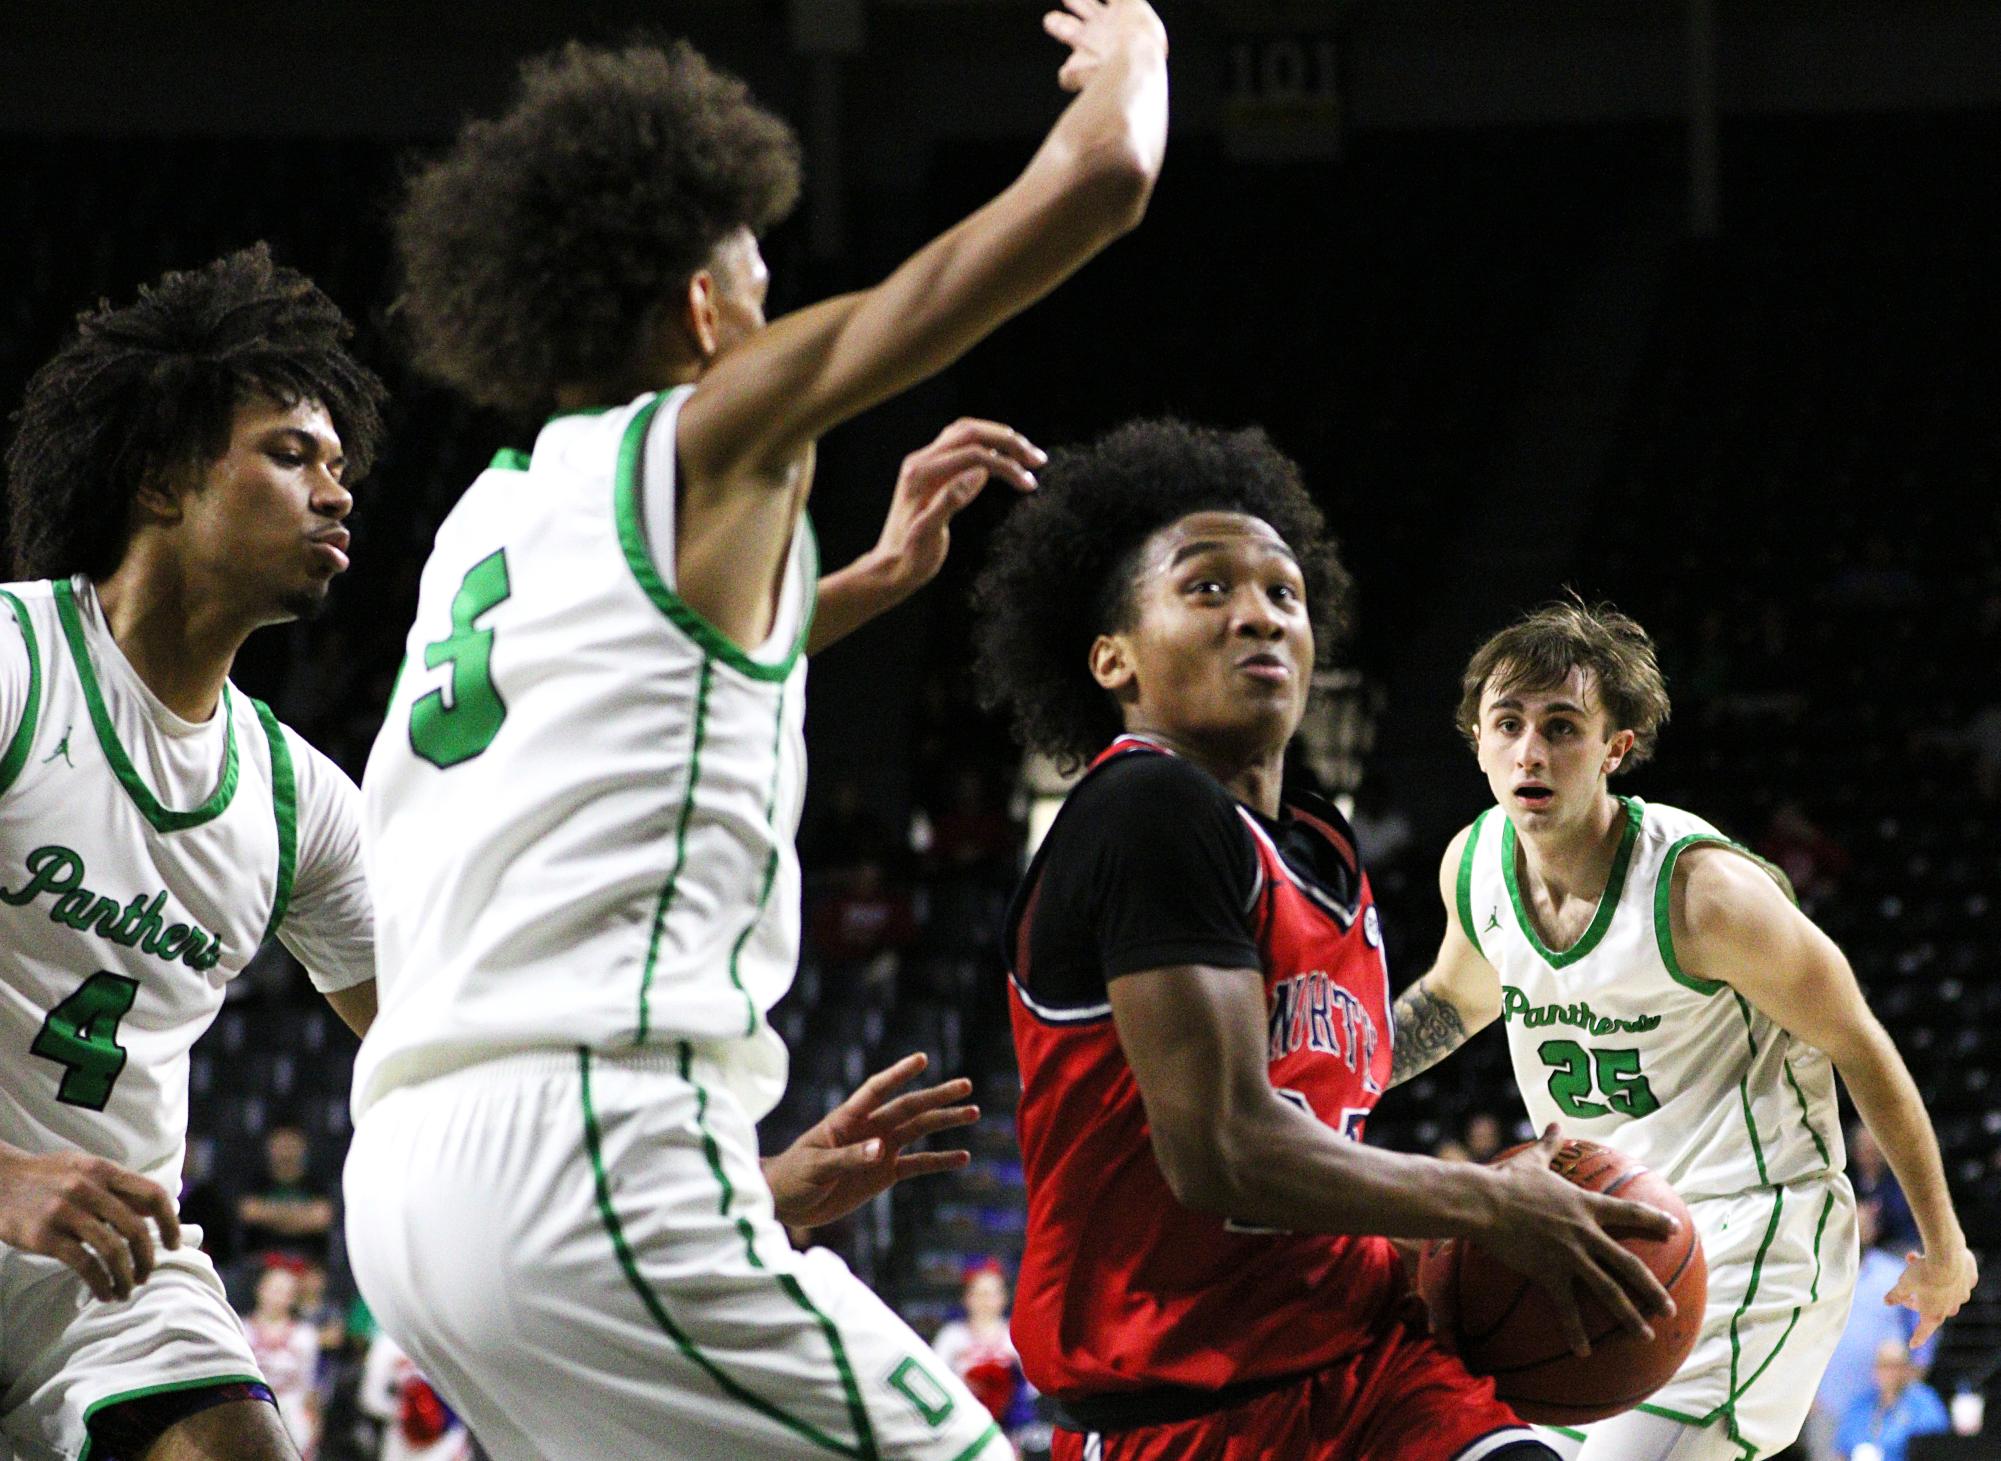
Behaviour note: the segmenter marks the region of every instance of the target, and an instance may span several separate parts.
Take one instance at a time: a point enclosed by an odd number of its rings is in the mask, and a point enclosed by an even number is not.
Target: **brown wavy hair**
[[[1549,602],[1491,637],[1476,651],[1464,671],[1456,721],[1460,730],[1477,748],[1480,705],[1486,690],[1547,692],[1561,685],[1575,668],[1589,670],[1612,731],[1632,730],[1636,738],[1632,749],[1620,763],[1620,771],[1642,764],[1653,754],[1660,728],[1669,718],[1671,706],[1652,640],[1638,623],[1609,604],[1588,605],[1580,598]]]

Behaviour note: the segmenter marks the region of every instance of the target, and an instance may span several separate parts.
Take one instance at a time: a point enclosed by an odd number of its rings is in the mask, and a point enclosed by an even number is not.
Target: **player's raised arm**
[[[1433,967],[1398,996],[1393,1009],[1395,1036],[1390,1086],[1400,1084],[1443,1059],[1498,1016],[1502,1004],[1499,974],[1485,959],[1461,922],[1457,894],[1460,867],[1472,829],[1464,828],[1453,838],[1442,858],[1437,882],[1446,912],[1445,931]]]
[[[679,449],[692,490],[731,481],[787,483],[806,446],[829,429],[947,366],[985,335],[1044,295],[1141,218],[1163,160],[1168,113],[1165,31],[1146,0],[1066,0],[1069,12],[1052,15],[1045,24],[1071,51],[1059,79],[1078,92],[1020,177],[996,198],[916,253],[877,287],[809,307],[776,322],[718,360],[680,418]]]
[[[1258,971],[1188,966],[1143,972],[1110,980],[1110,1002],[1119,1040],[1144,1102],[1154,1154],[1176,1200],[1193,1209],[1289,1231],[1380,1234],[1392,1237],[1472,1236],[1552,1294],[1574,1346],[1588,1349],[1573,1287],[1579,1283],[1635,1332],[1650,1333],[1644,1315],[1673,1313],[1673,1303],[1642,1261],[1615,1241],[1619,1232],[1666,1236],[1674,1220],[1649,1206],[1582,1191],[1549,1170],[1547,1157],[1487,1167],[1388,1152],[1346,1138],[1277,1094],[1268,1077],[1264,983]]]
[[[1908,1255],[1909,1267],[1889,1299],[1909,1305],[1921,1316],[1911,1344],[1921,1344],[1971,1296],[1978,1272],[1948,1192],[1937,1139],[1915,1083],[1889,1035],[1867,1004],[1848,961],[1831,939],[1808,919],[1758,865],[1725,849],[1695,848],[1675,869],[1671,910],[1673,938],[1690,972],[1727,983],[1788,1032],[1824,1051],[1836,1067],[1909,1200],[1924,1250]]]

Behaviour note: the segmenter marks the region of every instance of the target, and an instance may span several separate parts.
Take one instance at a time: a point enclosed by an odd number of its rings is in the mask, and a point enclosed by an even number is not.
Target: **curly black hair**
[[[1343,628],[1352,585],[1318,509],[1303,486],[1297,465],[1279,451],[1260,427],[1226,432],[1167,418],[1126,423],[1090,443],[1058,449],[1040,475],[1040,490],[1014,510],[994,536],[991,557],[974,586],[976,674],[985,706],[1009,711],[1017,738],[1069,767],[1089,758],[1124,729],[1116,703],[1087,671],[1089,649],[1097,636],[1129,626],[1139,553],[1152,534],[1197,511],[1232,511],[1259,517],[1279,534],[1299,560],[1320,659],[1328,659]]]
[[[353,329],[334,302],[306,276],[276,264],[261,242],[194,270],[169,272],[122,309],[103,301],[77,318],[77,331],[30,380],[6,456],[12,571],[17,579],[109,575],[124,556],[130,504],[142,484],[221,457],[228,448],[236,409],[250,395],[263,393],[287,405],[311,399],[324,406],[343,444],[350,486],[365,476],[383,441],[386,389],[345,347]]]
[[[608,50],[574,43],[523,64],[519,98],[503,117],[468,123],[448,152],[413,173],[392,225],[404,279],[400,306],[417,368],[480,404],[520,413],[548,410],[560,385],[614,380],[630,368],[662,306],[705,263],[719,243],[739,227],[759,235],[790,213],[800,188],[799,147],[787,124],[755,103],[742,81],[715,69],[687,43]]]

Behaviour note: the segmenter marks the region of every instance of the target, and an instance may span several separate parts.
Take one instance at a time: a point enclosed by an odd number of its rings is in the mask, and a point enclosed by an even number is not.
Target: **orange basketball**
[[[1652,1205],[1672,1214],[1681,1226],[1663,1241],[1626,1236],[1621,1242],[1646,1262],[1678,1306],[1673,1318],[1650,1318],[1656,1336],[1650,1341],[1624,1327],[1596,1299],[1579,1294],[1591,1353],[1580,1357],[1567,1346],[1554,1304],[1544,1291],[1470,1241],[1450,1239],[1426,1243],[1419,1265],[1419,1285],[1441,1342],[1458,1353],[1472,1372],[1493,1376],[1499,1393],[1526,1421],[1578,1425],[1624,1412],[1659,1388],[1679,1369],[1694,1345],[1703,1320],[1707,1294],[1706,1265],[1700,1239],[1687,1208],[1669,1184],[1638,1163],[1601,1144],[1573,1139],[1560,1147],[1552,1169],[1582,1188]],[[1497,1162],[1525,1148],[1518,1146],[1494,1158]]]

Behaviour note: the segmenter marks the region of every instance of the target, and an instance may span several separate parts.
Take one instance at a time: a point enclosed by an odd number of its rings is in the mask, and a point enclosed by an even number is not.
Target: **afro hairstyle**
[[[1153,534],[1192,513],[1225,510],[1258,517],[1280,535],[1300,563],[1319,657],[1328,658],[1344,624],[1352,585],[1320,512],[1303,486],[1299,471],[1259,427],[1225,432],[1168,418],[1129,422],[1092,441],[1057,450],[1039,475],[1041,488],[1013,511],[995,535],[990,559],[974,587],[976,672],[984,705],[1009,712],[1017,739],[1070,767],[1083,762],[1124,729],[1118,706],[1087,669],[1090,647],[1097,637],[1130,624],[1133,580],[1142,547]]]

